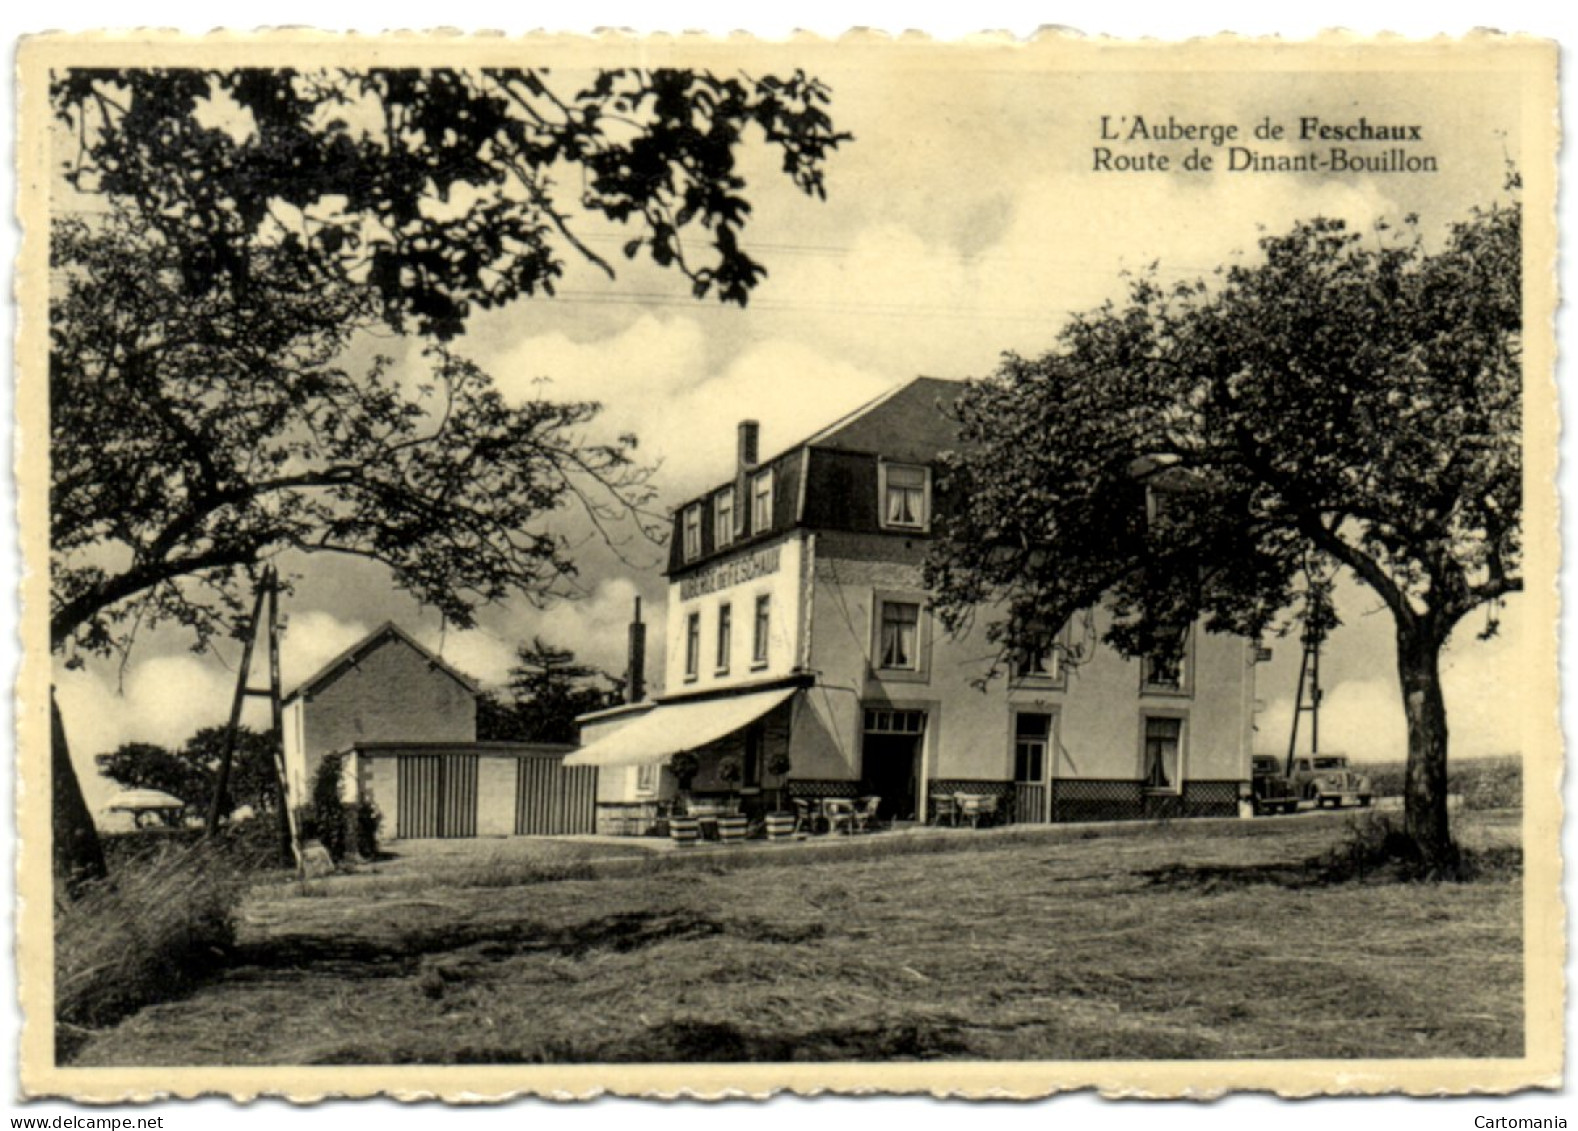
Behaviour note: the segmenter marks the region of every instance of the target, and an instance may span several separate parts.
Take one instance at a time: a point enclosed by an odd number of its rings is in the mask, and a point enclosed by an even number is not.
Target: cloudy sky
[[[830,160],[825,204],[797,195],[762,153],[748,162],[755,216],[745,242],[771,273],[746,310],[694,303],[679,278],[625,265],[616,281],[575,263],[557,299],[524,301],[476,319],[461,346],[514,398],[545,394],[604,401],[607,434],[635,431],[668,505],[728,474],[738,419],[760,419],[766,452],[779,450],[865,400],[918,374],[960,379],[989,373],[1003,350],[1034,354],[1050,347],[1067,316],[1121,292],[1123,272],[1158,262],[1164,278],[1193,278],[1252,250],[1259,235],[1316,215],[1339,215],[1361,225],[1415,211],[1432,233],[1498,194],[1506,158],[1519,156],[1516,85],[1490,74],[1455,84],[1429,74],[1244,72],[1227,81],[1189,70],[1158,74],[1141,56],[1097,72],[1025,66],[1011,54],[907,56],[907,66],[877,66],[872,55],[803,48],[750,64],[755,71],[805,66],[832,85],[834,120],[855,139]],[[662,550],[633,540],[616,550],[586,540],[580,553],[585,598],[538,611],[523,601],[485,612],[477,632],[442,634],[438,616],[394,593],[378,569],[361,562],[298,561],[283,660],[287,687],[384,620],[395,619],[485,683],[503,679],[518,643],[538,634],[614,671],[623,665],[624,628],[635,595],[646,598],[649,621],[663,617]],[[1103,115],[1120,128],[1137,114],[1149,120],[1238,125],[1242,144],[1290,154],[1313,146],[1255,141],[1250,133],[1265,118],[1296,132],[1300,118],[1419,124],[1424,140],[1411,148],[1437,157],[1435,174],[1225,173],[1226,150],[1202,146],[1219,164],[1213,173],[1099,171],[1092,167]],[[57,675],[62,706],[92,805],[108,792],[90,771],[92,755],[131,739],[175,743],[227,714],[236,652],[194,657],[177,635],[147,637],[124,668],[109,664]],[[1345,585],[1339,605],[1346,622],[1325,657],[1327,747],[1370,758],[1401,756],[1404,740],[1387,616],[1367,592]],[[1519,607],[1511,602],[1499,638],[1479,644],[1466,624],[1448,654],[1447,687],[1455,755],[1509,751],[1517,745],[1515,724],[1494,689],[1519,641]],[[1260,748],[1285,747],[1298,650],[1284,641],[1261,674]],[[1193,144],[1114,145],[1114,152],[1156,151],[1179,162]],[[618,260],[619,231],[586,227],[589,242]],[[586,537],[570,518],[554,518],[578,542]]]

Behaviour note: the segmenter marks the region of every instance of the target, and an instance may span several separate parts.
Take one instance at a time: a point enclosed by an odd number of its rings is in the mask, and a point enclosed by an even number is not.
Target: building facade
[[[924,820],[957,791],[996,796],[1000,810],[1019,822],[1236,814],[1249,788],[1255,654],[1248,641],[1190,630],[1178,661],[1134,662],[1097,643],[1096,613],[1077,617],[1064,630],[1061,646],[987,680],[997,656],[980,631],[953,637],[937,625],[921,570],[936,522],[950,504],[936,490],[938,456],[957,442],[943,405],[958,391],[956,383],[922,378],[900,388],[771,459],[758,460],[758,426],[742,423],[734,478],[676,510],[670,560],[664,691],[662,698],[584,718],[581,751],[568,761],[600,766],[599,804],[608,828],[630,829],[675,793],[679,784],[666,766],[676,751],[693,750],[701,763],[691,793],[736,792],[763,809],[795,797],[878,796],[886,819]],[[738,781],[718,776],[726,760],[739,767]]]

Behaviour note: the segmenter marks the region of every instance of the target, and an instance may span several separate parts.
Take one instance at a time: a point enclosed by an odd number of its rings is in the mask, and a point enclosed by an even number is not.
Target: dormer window
[[[773,506],[773,474],[770,468],[756,475],[752,481],[752,517],[751,534],[758,534],[767,530],[772,526]]]
[[[735,539],[735,493],[733,487],[724,488],[716,497],[714,504],[714,539],[716,546],[721,547],[728,545]]]
[[[686,561],[696,560],[702,553],[702,543],[701,506],[697,504],[687,508],[683,515],[683,556]]]
[[[889,463],[880,464],[882,511],[882,525],[889,528],[913,530],[926,530],[929,524],[930,512],[930,471],[926,466]]]

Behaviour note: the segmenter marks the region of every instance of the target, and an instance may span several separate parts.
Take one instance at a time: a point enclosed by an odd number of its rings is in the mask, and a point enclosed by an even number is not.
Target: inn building
[[[778,454],[762,459],[758,423],[741,423],[732,475],[675,510],[669,563],[663,694],[582,718],[582,746],[564,764],[598,767],[597,826],[601,832],[646,832],[679,787],[668,763],[679,751],[693,751],[701,764],[691,794],[739,794],[756,811],[785,806],[791,798],[878,796],[885,819],[923,821],[957,791],[992,796],[1014,822],[1236,815],[1249,791],[1255,654],[1248,640],[1191,629],[1176,663],[1130,661],[1098,642],[1097,613],[1076,616],[1047,655],[1024,657],[983,685],[997,653],[980,628],[958,638],[939,628],[922,577],[922,564],[939,517],[953,504],[938,492],[938,455],[958,442],[945,408],[960,385],[922,377],[896,389]],[[726,758],[741,768],[738,782],[723,781],[717,770]]]

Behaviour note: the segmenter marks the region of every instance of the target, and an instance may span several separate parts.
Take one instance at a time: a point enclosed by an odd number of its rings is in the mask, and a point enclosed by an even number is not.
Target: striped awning
[[[663,763],[681,751],[697,749],[745,727],[792,697],[798,689],[789,687],[722,698],[662,704],[619,729],[564,758],[564,766],[625,766]]]

